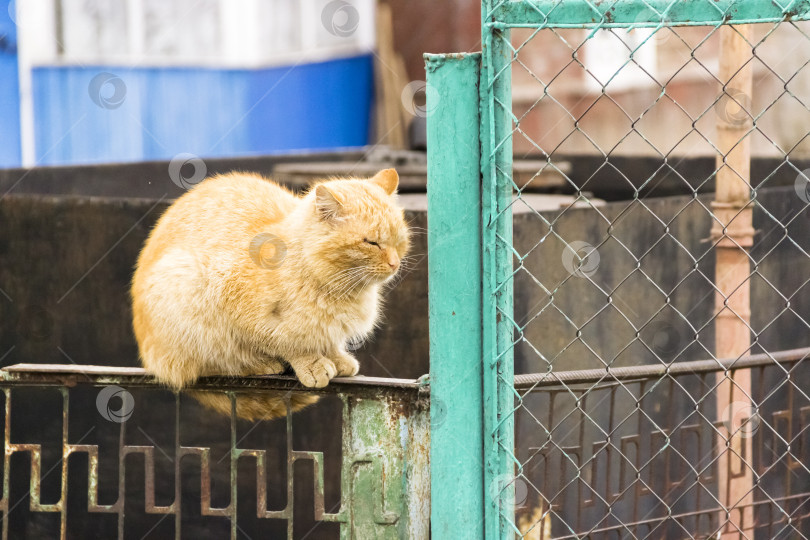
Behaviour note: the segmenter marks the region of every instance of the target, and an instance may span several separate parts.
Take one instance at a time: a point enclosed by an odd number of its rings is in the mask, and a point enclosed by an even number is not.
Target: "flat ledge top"
[[[157,387],[164,386],[142,368],[65,364],[16,364],[0,369],[0,385],[61,385],[72,386],[83,383],[94,385],[120,384],[124,385]],[[257,375],[242,377],[214,376],[201,378],[187,389],[200,390],[215,390],[266,389],[329,394],[342,393],[355,390],[375,391],[398,390],[412,392],[428,392],[430,387],[417,380],[358,376],[332,379],[327,387],[318,389],[304,387],[294,376],[280,375]]]

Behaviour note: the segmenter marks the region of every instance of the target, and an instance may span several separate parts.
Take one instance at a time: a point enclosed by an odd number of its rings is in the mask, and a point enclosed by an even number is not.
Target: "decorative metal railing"
[[[428,388],[416,381],[369,378],[338,379],[318,393],[333,400],[327,405],[337,407],[335,420],[342,423],[342,440],[338,454],[298,447],[301,438],[295,438],[296,424],[307,420],[303,412],[276,421],[249,423],[230,417],[228,447],[216,449],[191,442],[206,414],[183,415],[183,407],[200,408],[180,393],[173,393],[174,408],[161,413],[170,431],[144,428],[157,410],[145,402],[170,394],[141,369],[67,365],[18,365],[0,370],[4,400],[2,538],[13,538],[24,531],[42,538],[97,537],[183,537],[203,534],[218,537],[324,537],[317,528],[328,522],[337,526],[327,537],[354,538],[427,538],[429,519],[429,463]],[[192,390],[226,392],[234,403],[246,391],[273,392],[286,397],[303,390],[294,378],[269,376],[240,378],[203,378]],[[61,403],[61,419],[22,417],[15,411],[33,397],[37,402]],[[266,448],[243,448],[243,440],[257,431],[271,429],[282,438]],[[61,444],[55,448],[52,439],[23,443],[39,431],[35,424],[60,424]],[[119,435],[103,439],[107,444],[88,444],[90,438],[111,426]],[[325,486],[325,468],[339,467],[339,485]],[[312,486],[312,506],[301,508],[297,491]],[[326,490],[338,501],[332,509],[324,504]],[[309,530],[296,530],[294,524],[303,515]],[[318,432],[318,427],[309,425],[306,432]],[[257,518],[245,524],[250,513]],[[132,456],[142,456],[142,466]],[[134,441],[145,438],[150,444]]]

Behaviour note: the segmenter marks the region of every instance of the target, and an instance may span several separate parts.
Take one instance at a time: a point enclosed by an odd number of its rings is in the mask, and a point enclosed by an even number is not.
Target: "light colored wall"
[[[373,89],[371,60],[375,39],[375,0],[58,0],[26,0],[17,10],[21,46],[19,55],[21,127],[13,129],[22,138],[22,163],[30,165],[169,159],[179,153],[193,153],[204,157],[263,154],[283,151],[365,146],[368,142]],[[11,126],[0,126],[0,130],[11,131]]]
[[[724,105],[713,105],[723,92],[716,78],[720,36],[709,27],[677,28],[676,35],[664,28],[640,47],[634,58],[647,70],[649,76],[632,63],[621,69],[629,74],[606,85],[604,96],[595,77],[620,67],[621,61],[605,69],[605,58],[629,57],[629,51],[620,44],[619,37],[632,44],[636,32],[650,32],[642,29],[629,33],[600,31],[606,39],[585,42],[586,32],[579,30],[545,30],[532,37],[529,31],[513,30],[513,43],[518,46],[528,40],[518,55],[520,62],[513,67],[514,108],[520,123],[514,146],[517,154],[541,151],[574,154],[613,153],[622,155],[667,156],[714,155],[716,111]],[[804,139],[810,132],[810,69],[799,69],[810,60],[810,41],[801,33],[810,31],[809,23],[783,23],[774,30],[772,25],[755,25],[751,44],[756,45],[756,57],[752,60],[755,80],[751,111],[757,117],[756,130],[751,133],[753,156],[807,157],[810,153],[810,141]],[[785,93],[786,83],[793,97]],[[662,84],[666,84],[666,94],[662,95]],[[581,64],[572,60],[575,53]],[[604,49],[611,46],[609,55]]]

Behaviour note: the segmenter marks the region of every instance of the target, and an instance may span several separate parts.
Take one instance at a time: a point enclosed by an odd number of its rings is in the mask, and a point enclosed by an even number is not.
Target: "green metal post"
[[[387,540],[421,540],[428,537],[428,451],[429,442],[427,409],[420,401],[405,401],[380,396],[378,400],[347,395],[344,399],[343,467],[341,474],[342,505],[338,515],[324,516],[324,520],[340,521],[340,540],[364,539]]]
[[[483,278],[483,303],[482,318],[483,338],[484,454],[485,458],[484,487],[487,496],[485,502],[485,535],[486,539],[513,538],[517,529],[514,524],[514,430],[513,300],[512,265],[512,145],[511,50],[509,30],[490,26],[494,0],[482,0],[482,20],[481,137]]]
[[[481,189],[479,163],[479,76],[480,54],[425,55],[427,76],[428,206],[430,364],[431,399],[431,538],[483,538],[484,501],[482,448],[483,428],[482,408],[481,263]]]

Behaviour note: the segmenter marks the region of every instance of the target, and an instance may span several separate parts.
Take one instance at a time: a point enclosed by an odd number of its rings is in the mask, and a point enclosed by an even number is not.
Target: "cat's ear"
[[[381,187],[389,195],[393,194],[397,189],[399,178],[397,171],[392,168],[379,171],[374,177],[370,179],[371,182]]]
[[[335,193],[322,184],[316,186],[315,193],[316,208],[320,217],[325,220],[332,220],[337,218],[341,215],[343,208],[341,201]]]

